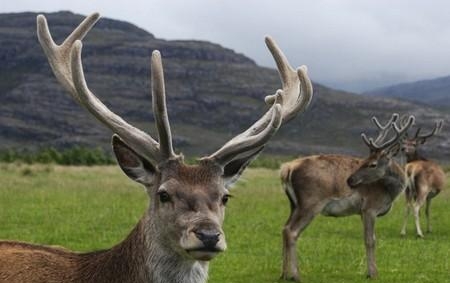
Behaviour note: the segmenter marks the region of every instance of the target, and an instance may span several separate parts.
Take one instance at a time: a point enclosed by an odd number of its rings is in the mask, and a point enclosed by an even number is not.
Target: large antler
[[[276,63],[282,84],[282,89],[277,90],[275,94],[266,96],[265,102],[271,106],[269,110],[247,130],[229,141],[217,151],[204,159],[211,159],[222,165],[225,165],[243,154],[250,155],[260,151],[268,141],[277,131],[282,124],[287,122],[292,119],[299,113],[303,112],[308,106],[312,98],[313,92],[312,84],[307,74],[307,70],[306,66],[301,66],[295,71],[290,65],[286,57],[271,37],[266,37],[265,42],[273,57]]]
[[[436,122],[434,127],[432,131],[431,131],[427,134],[420,135],[421,127],[418,128],[415,135],[413,139],[416,140],[422,140],[422,142],[423,142],[427,141],[425,140],[437,134],[441,131],[443,124],[443,120],[440,120]]]
[[[367,137],[363,132],[361,135],[362,139],[369,148],[371,152],[375,152],[385,150],[390,150],[390,148],[395,147],[401,140],[406,134],[408,130],[415,121],[414,115],[409,117],[406,123],[402,124],[399,128],[395,122],[398,118],[398,114],[394,114],[389,121],[385,126],[381,126],[381,124],[377,121],[375,117],[372,118],[377,127],[381,130],[378,136],[375,140],[371,138],[367,138]],[[387,135],[387,131],[389,126],[394,130],[395,134],[390,140],[384,141]],[[381,140],[380,137],[384,137]]]
[[[372,121],[378,129],[379,130],[378,137],[374,139],[374,143],[376,144],[384,140],[389,132],[392,128],[392,126],[391,125],[397,121],[399,117],[398,113],[393,113],[389,121],[383,126],[374,115],[372,118]],[[366,143],[369,141],[367,139],[364,134],[363,138]]]
[[[153,99],[153,112],[158,131],[159,139],[159,143],[149,135],[131,125],[107,108],[89,89],[86,82],[82,65],[81,55],[82,45],[81,41],[84,37],[99,19],[100,15],[96,13],[89,16],[67,37],[61,45],[57,45],[53,40],[49,31],[46,19],[42,14],[37,17],[37,32],[39,41],[47,57],[51,67],[58,81],[71,95],[74,99],[89,111],[101,122],[121,137],[121,139],[141,155],[152,161],[161,162],[172,157],[176,157],[173,151],[171,134],[166,107],[163,70],[160,53],[155,50],[152,55],[151,62],[152,95]]]

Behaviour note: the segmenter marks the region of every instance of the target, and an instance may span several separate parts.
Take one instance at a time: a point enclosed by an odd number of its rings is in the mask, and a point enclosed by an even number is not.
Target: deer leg
[[[283,230],[283,262],[282,273],[281,278],[285,280],[291,280],[299,282],[300,280],[296,247],[296,242],[300,234],[307,226],[313,219],[317,213],[312,210],[300,209],[297,207],[291,211],[291,214]]]
[[[420,226],[420,210],[421,204],[417,202],[416,202],[413,207],[413,210],[415,221],[416,232],[417,236],[423,238],[424,236]]]
[[[375,224],[376,214],[369,212],[363,212],[362,217],[364,230],[364,234],[366,253],[368,270],[367,277],[370,278],[377,278],[377,269],[375,257],[375,247],[376,243],[375,230]]]
[[[407,221],[408,218],[410,213],[411,207],[409,203],[407,203],[405,209],[404,220],[403,225],[401,231],[401,236],[405,236],[406,235]]]
[[[431,201],[431,200],[433,197],[433,195],[428,194],[427,199],[427,201],[425,205],[425,213],[427,220],[427,232],[430,233],[431,233],[430,213]]]
[[[426,200],[426,195],[422,193],[418,193],[416,201],[413,206],[413,210],[415,221],[416,230],[417,236],[423,238],[424,236],[420,226],[420,209],[423,205]],[[419,190],[419,192],[425,192],[428,190],[424,189],[423,190]]]

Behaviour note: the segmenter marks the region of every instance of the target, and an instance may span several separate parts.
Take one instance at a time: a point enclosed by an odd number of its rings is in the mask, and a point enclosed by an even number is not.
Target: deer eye
[[[225,205],[226,205],[228,201],[231,196],[232,195],[226,194],[222,197],[222,204]]]
[[[158,195],[161,203],[165,203],[169,201],[170,201],[170,196],[167,192],[163,191],[159,192],[158,191]]]

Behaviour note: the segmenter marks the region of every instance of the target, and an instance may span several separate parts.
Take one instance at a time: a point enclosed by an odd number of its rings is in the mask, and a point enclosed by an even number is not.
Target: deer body
[[[407,206],[405,214],[404,224],[402,228],[401,234],[406,236],[406,225],[409,212],[412,208],[414,214],[417,237],[423,237],[423,233],[420,227],[419,213],[421,208],[425,203],[426,207],[425,211],[427,222],[427,232],[431,232],[432,230],[430,222],[430,212],[431,200],[441,192],[445,185],[445,174],[441,167],[436,163],[432,161],[422,160],[415,161],[409,162],[405,165],[405,170],[408,180],[408,185],[405,191],[405,195]]]
[[[81,57],[82,45],[81,40],[95,24],[99,17],[98,13],[88,16],[59,46],[53,41],[45,17],[40,14],[37,19],[37,34],[41,45],[57,80],[76,101],[113,132],[112,145],[119,166],[128,177],[144,186],[150,201],[147,211],[134,229],[124,241],[111,249],[89,253],[76,253],[61,249],[17,242],[0,242],[0,283],[49,283],[56,282],[83,283],[168,283],[204,283],[207,279],[209,261],[226,249],[225,233],[222,229],[226,205],[229,195],[228,189],[240,176],[247,166],[263,149],[282,124],[287,122],[306,109],[312,98],[312,86],[304,66],[294,70],[272,38],[266,37],[266,43],[275,60],[280,75],[282,87],[274,94],[265,97],[268,111],[247,130],[233,138],[215,152],[198,160],[196,165],[186,165],[182,154],[176,154],[172,145],[172,138],[166,105],[164,77],[161,54],[154,50],[151,57],[151,86],[153,113],[159,140],[131,125],[104,105],[88,87],[84,74]]]
[[[386,176],[376,182],[352,188],[347,184],[347,180],[363,163],[363,159],[348,156],[336,155],[318,155],[298,159],[282,165],[280,174],[282,185],[290,201],[291,207],[291,212],[283,230],[283,278],[299,280],[298,266],[296,251],[296,241],[302,232],[314,218],[320,213],[325,216],[341,217],[353,215],[361,215],[363,220],[369,265],[369,275],[376,276],[376,268],[375,257],[369,256],[374,254],[375,237],[374,232],[375,217],[385,215],[391,209],[393,201],[404,190],[405,178],[402,168],[394,162],[389,166]]]
[[[420,209],[424,204],[426,205],[425,212],[427,223],[427,232],[431,232],[430,214],[431,200],[440,193],[445,186],[446,175],[440,166],[436,163],[423,157],[419,152],[418,148],[429,138],[435,135],[441,130],[443,122],[439,120],[431,132],[424,135],[420,135],[421,128],[418,128],[414,137],[406,139],[403,143],[403,150],[406,154],[407,162],[405,166],[405,170],[408,180],[408,185],[405,191],[406,205],[404,221],[401,231],[402,236],[406,236],[407,219],[412,209],[415,221],[416,233],[418,237],[424,237],[420,224]]]
[[[289,199],[291,208],[289,217],[282,231],[283,241],[283,254],[282,279],[300,281],[296,248],[296,242],[299,236],[314,218],[319,214],[326,216],[341,217],[352,215],[361,215],[363,226],[369,277],[377,277],[377,271],[375,256],[375,221],[376,217],[385,215],[391,209],[393,202],[406,186],[406,179],[403,169],[391,159],[393,153],[388,149],[397,145],[397,140],[404,134],[405,130],[411,123],[400,130],[396,129],[397,134],[395,138],[386,143],[381,147],[377,147],[373,140],[364,138],[371,149],[371,154],[365,159],[342,155],[317,155],[302,158],[283,164],[280,171],[281,183]],[[378,142],[385,138],[391,124],[397,119],[398,115],[394,115],[391,120],[385,127],[379,126],[382,131],[377,139]],[[376,125],[380,124],[375,119]]]
[[[165,250],[162,245],[153,239],[146,239],[145,230],[147,226],[151,227],[151,223],[145,224],[151,219],[144,217],[125,240],[111,249],[87,253],[75,253],[65,250],[16,242],[0,242],[0,252],[2,256],[0,260],[0,282],[17,283],[29,282],[34,283],[58,283],[62,282],[73,283],[115,283],[177,282],[184,283],[206,282],[209,262],[192,260],[188,261],[183,257],[172,251]],[[17,274],[17,269],[23,271]]]

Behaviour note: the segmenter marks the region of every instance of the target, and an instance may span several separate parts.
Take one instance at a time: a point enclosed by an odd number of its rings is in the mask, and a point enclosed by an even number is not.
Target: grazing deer
[[[364,159],[340,155],[317,155],[297,159],[282,165],[280,173],[282,185],[290,202],[291,212],[282,232],[283,240],[283,264],[281,278],[289,280],[300,281],[297,258],[296,243],[299,236],[313,219],[320,213],[326,216],[340,217],[358,214],[362,217],[368,267],[368,277],[376,277],[377,273],[374,250],[375,246],[375,238],[374,227],[376,217],[388,213],[394,200],[403,190],[405,186],[405,179],[403,170],[392,158],[399,150],[399,143],[415,118],[410,117],[409,122],[399,129],[395,123],[399,115],[394,114],[389,122],[383,127],[374,116],[373,121],[379,129],[378,137],[374,140],[368,138],[362,133],[362,138],[370,150],[370,156]],[[395,130],[395,136],[385,141],[391,127]]]
[[[81,40],[98,20],[99,14],[93,14],[85,19],[59,46],[54,43],[49,32],[45,17],[41,14],[37,18],[37,28],[39,41],[42,46],[57,79],[73,98],[113,132],[112,144],[118,163],[125,174],[133,180],[144,185],[150,198],[150,205],[144,215],[126,239],[111,249],[87,253],[76,253],[65,250],[18,242],[0,242],[0,282],[17,283],[87,282],[154,283],[158,282],[201,283],[207,280],[208,261],[227,248],[222,225],[229,186],[236,181],[246,167],[264,147],[280,126],[293,118],[308,107],[313,91],[304,66],[293,70],[283,53],[269,36],[266,43],[275,60],[282,82],[282,89],[265,98],[271,108],[246,131],[235,137],[214,153],[201,159],[197,165],[184,165],[183,155],[174,153],[165,99],[165,91],[161,56],[158,51],[154,51],[151,58],[151,72],[153,111],[159,138],[159,143],[149,135],[132,126],[108,109],[88,88],[84,76],[81,60]]]
[[[427,224],[427,232],[431,232],[430,213],[431,200],[442,191],[445,185],[445,174],[441,167],[436,163],[425,158],[419,153],[419,147],[426,142],[427,139],[438,133],[442,129],[443,121],[436,122],[434,129],[429,134],[420,134],[421,128],[418,128],[413,138],[407,137],[404,141],[402,147],[407,159],[407,163],[405,166],[405,170],[408,181],[408,185],[405,191],[406,205],[404,220],[401,232],[402,237],[406,235],[407,220],[412,208],[415,220],[416,233],[418,237],[424,237],[420,225],[419,210],[426,203],[425,211]]]

